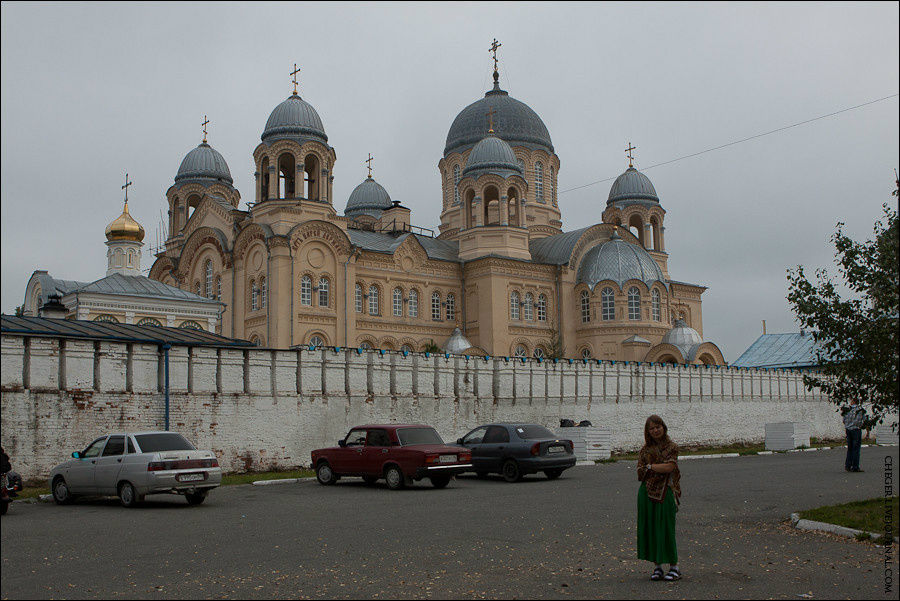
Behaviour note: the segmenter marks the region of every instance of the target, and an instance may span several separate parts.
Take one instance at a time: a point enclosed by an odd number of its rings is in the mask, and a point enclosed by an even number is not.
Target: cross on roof
[[[291,73],[294,86],[293,94],[295,95],[298,93],[297,90],[298,83],[296,75],[300,72],[300,68],[298,68],[296,63],[294,63],[294,69]]]
[[[128,175],[126,171],[125,179],[125,183],[121,188],[126,191],[125,192],[125,202],[127,205],[127,188],[134,183],[128,180]]]
[[[494,106],[490,106],[490,110],[485,114],[489,117],[489,133],[493,134],[494,133],[493,126],[493,116],[496,112],[493,107]]]
[[[368,153],[368,158],[365,162],[367,163],[368,173],[368,177],[372,179],[372,167],[371,163],[373,160],[371,153]]]
[[[207,117],[208,116],[204,115],[204,121],[202,122],[203,134],[203,143],[207,143],[207,130],[206,125],[210,122]]]
[[[494,71],[497,72],[498,70],[497,49],[502,45],[494,38],[490,48],[489,47],[489,52],[493,53]]]
[[[629,168],[633,167],[633,156],[632,151],[636,149],[636,147],[632,146],[631,142],[628,142],[628,147],[626,148],[626,152],[629,159]]]

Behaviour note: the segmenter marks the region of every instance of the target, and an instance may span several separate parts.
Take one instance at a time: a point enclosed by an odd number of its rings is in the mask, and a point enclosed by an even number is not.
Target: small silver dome
[[[362,214],[366,214],[378,217],[383,210],[391,208],[392,204],[392,200],[387,190],[370,176],[351,192],[344,213],[347,217],[354,217]]]
[[[327,137],[321,120],[314,107],[305,101],[297,94],[292,94],[271,112],[261,137],[262,141],[267,142],[286,138],[304,141],[310,139],[314,139],[327,144]]]
[[[651,201],[659,203],[659,199],[653,185],[647,176],[632,167],[630,167],[614,181],[609,193],[607,204],[619,201],[632,200],[638,200]]]
[[[704,341],[697,331],[687,325],[685,321],[681,319],[677,319],[674,324],[673,328],[665,334],[662,340],[662,344],[670,344],[677,347],[681,351],[683,358],[687,361],[693,360],[699,347]]]
[[[226,161],[220,153],[204,142],[189,152],[184,158],[174,179],[178,183],[187,180],[212,180],[221,181],[230,185],[234,184]]]
[[[453,330],[451,335],[443,346],[444,353],[457,354],[464,354],[464,352],[472,347],[471,343],[467,340],[458,327]]]
[[[454,152],[462,152],[484,138],[488,133],[488,122],[486,115],[490,109],[494,111],[493,119],[494,129],[498,136],[510,143],[527,147],[543,149],[552,154],[554,151],[548,129],[536,112],[525,104],[515,99],[495,85],[493,90],[486,93],[484,98],[480,99],[463,109],[455,118],[448,133],[444,153],[445,157]]]
[[[585,283],[592,289],[602,280],[612,280],[622,287],[627,280],[636,279],[645,282],[648,286],[657,281],[665,284],[665,277],[657,263],[642,246],[624,241],[615,231],[610,240],[587,251],[580,260],[576,278],[576,283]]]
[[[513,150],[509,144],[495,135],[489,134],[477,143],[469,155],[462,173],[463,177],[470,176],[476,177],[484,173],[494,173],[504,177],[515,174],[522,176],[523,172]]]

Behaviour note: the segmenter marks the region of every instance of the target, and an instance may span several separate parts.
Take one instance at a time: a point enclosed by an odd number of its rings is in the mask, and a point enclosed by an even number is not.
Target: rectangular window
[[[533,297],[530,293],[525,295],[525,300],[523,304],[523,309],[524,319],[527,321],[532,321],[534,318],[534,310]]]
[[[398,317],[402,317],[402,290],[399,288],[395,288],[393,291],[392,304],[392,312],[393,316]]]
[[[408,312],[409,317],[416,318],[418,315],[418,295],[417,290],[413,289],[409,291]]]
[[[319,296],[318,303],[320,307],[329,307],[329,280],[326,278],[321,278],[319,281],[319,289],[318,294]]]
[[[546,298],[544,295],[540,295],[538,299],[537,306],[537,317],[538,321],[546,321]]]
[[[441,301],[440,296],[436,291],[432,296],[432,319],[436,321],[441,321]]]
[[[361,286],[358,283],[355,288],[355,311],[358,313],[362,313],[363,309],[363,299]]]
[[[379,289],[374,285],[370,287],[369,292],[368,307],[370,315],[379,315]]]
[[[448,321],[455,321],[456,318],[455,313],[455,296],[452,294],[448,294],[446,302],[446,317]]]
[[[604,288],[601,294],[601,300],[602,304],[601,309],[602,313],[601,317],[603,321],[610,321],[614,320],[614,295],[612,289],[608,288]]]

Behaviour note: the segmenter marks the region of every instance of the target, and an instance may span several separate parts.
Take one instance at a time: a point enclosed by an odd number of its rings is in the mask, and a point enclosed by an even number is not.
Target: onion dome
[[[697,350],[704,341],[697,331],[687,325],[685,321],[681,319],[677,319],[674,323],[674,327],[664,335],[662,340],[662,344],[670,344],[676,347],[681,351],[683,358],[687,361],[693,360]]]
[[[587,284],[592,290],[601,281],[608,280],[615,281],[621,288],[627,280],[639,280],[645,282],[648,286],[657,281],[665,284],[665,278],[658,264],[643,247],[625,241],[615,232],[610,240],[587,251],[580,261],[575,282]]]
[[[476,177],[485,173],[493,173],[505,178],[511,175],[523,176],[523,171],[517,160],[514,151],[508,143],[491,133],[478,142],[469,155],[462,173],[462,177],[471,176]]]
[[[364,214],[370,215],[374,217],[379,217],[382,211],[391,208],[392,204],[392,200],[386,189],[369,176],[351,192],[344,213],[347,217],[354,217]]]
[[[123,241],[142,242],[145,235],[144,228],[129,214],[127,201],[126,200],[122,214],[106,227],[105,234],[108,241]]]
[[[443,350],[445,353],[456,354],[463,354],[464,352],[472,347],[471,343],[467,340],[458,327],[457,326],[443,346]]]
[[[175,178],[175,183],[181,183],[188,180],[197,180],[211,182],[221,182],[230,186],[234,183],[228,166],[222,155],[208,144],[203,142],[187,154],[182,161]]]
[[[261,136],[262,142],[270,142],[282,139],[291,139],[302,142],[309,140],[315,140],[327,145],[327,137],[321,119],[313,106],[305,101],[295,92],[273,110],[268,119],[264,130]]]
[[[639,201],[650,201],[655,203],[659,203],[659,199],[653,185],[647,176],[637,170],[633,167],[630,167],[615,180],[610,190],[607,204],[611,204],[616,202],[636,200]]]
[[[463,109],[455,118],[448,133],[444,153],[445,157],[454,152],[462,152],[476,144],[488,134],[488,124],[485,116],[489,111],[493,111],[493,128],[498,136],[509,143],[534,149],[538,148],[543,149],[552,154],[554,150],[548,129],[536,112],[522,102],[512,97],[505,91],[500,89],[499,83],[495,81],[494,88],[486,93],[484,98],[480,99]]]

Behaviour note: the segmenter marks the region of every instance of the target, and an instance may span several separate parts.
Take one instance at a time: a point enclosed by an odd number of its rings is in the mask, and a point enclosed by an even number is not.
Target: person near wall
[[[862,428],[866,415],[865,409],[860,406],[857,398],[850,401],[850,406],[843,415],[843,422],[845,427],[847,442],[847,453],[845,461],[845,471],[852,472],[862,472],[859,466],[862,434]]]
[[[682,575],[679,569],[675,533],[675,517],[681,494],[678,464],[678,447],[668,436],[666,423],[657,415],[652,415],[645,421],[644,434],[645,443],[639,453],[637,474],[641,484],[638,492],[637,557],[655,563],[650,579],[672,581],[681,579]],[[662,566],[665,562],[669,564],[669,571],[664,573]]]

